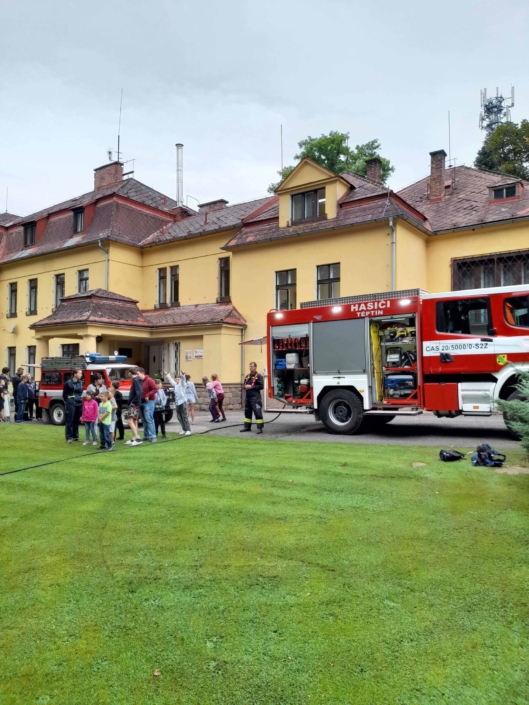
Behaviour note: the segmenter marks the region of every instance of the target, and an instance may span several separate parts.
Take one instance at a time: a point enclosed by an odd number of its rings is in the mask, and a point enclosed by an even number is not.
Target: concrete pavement
[[[483,442],[487,442],[496,448],[509,449],[520,448],[519,444],[511,437],[505,428],[501,415],[486,417],[466,417],[460,416],[454,419],[438,419],[433,414],[427,412],[416,417],[406,417],[398,418],[373,432],[365,432],[351,436],[334,435],[327,433],[321,422],[315,422],[313,415],[282,414],[276,419],[276,413],[265,413],[265,431],[259,438],[280,440],[330,442],[361,444],[419,445],[433,446],[441,448],[459,447],[472,448]],[[209,416],[202,412],[196,415],[196,423],[191,427],[194,434],[215,429],[215,435],[249,438],[256,438],[254,423],[252,434],[238,435],[243,423],[243,412],[227,412],[227,422],[218,424],[209,423]],[[172,432],[176,431],[178,425],[172,421],[167,428]]]

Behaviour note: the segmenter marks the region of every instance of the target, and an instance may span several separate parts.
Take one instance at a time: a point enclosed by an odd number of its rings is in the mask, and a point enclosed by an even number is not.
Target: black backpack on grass
[[[456,450],[441,450],[439,454],[441,461],[447,462],[451,462],[460,460],[466,456],[464,454]]]

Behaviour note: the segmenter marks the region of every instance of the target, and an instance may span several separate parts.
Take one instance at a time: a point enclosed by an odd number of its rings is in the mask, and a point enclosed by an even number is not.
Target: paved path
[[[397,418],[376,432],[368,432],[350,436],[331,435],[326,432],[321,422],[316,422],[312,415],[282,414],[274,421],[274,413],[265,413],[265,429],[261,438],[271,438],[279,440],[374,444],[423,445],[448,448],[452,446],[473,448],[482,442],[489,442],[494,448],[520,448],[519,444],[511,438],[506,430],[501,415],[489,417],[458,417],[454,419],[438,419],[432,414],[427,412],[417,417]],[[255,425],[252,434],[239,435],[239,431],[242,426],[243,416],[242,412],[227,412],[227,424],[209,424],[209,417],[201,413],[196,415],[196,423],[191,427],[195,433],[215,428],[215,434],[237,437],[256,438]],[[177,430],[177,425],[172,421],[167,429],[173,431]],[[238,424],[233,428],[229,428],[233,424]]]

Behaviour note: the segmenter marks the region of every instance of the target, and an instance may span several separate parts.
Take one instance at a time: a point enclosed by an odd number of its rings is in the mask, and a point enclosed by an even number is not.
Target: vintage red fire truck
[[[313,412],[330,433],[353,434],[365,423],[384,424],[399,416],[418,415],[427,409],[439,417],[454,417],[459,415],[488,416],[496,412],[497,400],[513,398],[517,393],[514,386],[521,370],[529,370],[529,284],[432,294],[416,289],[308,302],[296,310],[270,311],[267,322],[268,374],[268,396],[284,402],[291,408]]]
[[[71,377],[72,370],[78,368],[83,369],[83,386],[85,391],[99,373],[103,378],[103,383],[108,389],[114,381],[119,381],[124,403],[124,415],[126,419],[128,397],[132,381],[126,372],[134,366],[124,362],[127,358],[119,355],[107,356],[87,353],[85,357],[57,357],[43,358],[40,365],[41,371],[41,378],[38,397],[39,407],[47,411],[50,421],[55,425],[65,425],[65,408],[62,395],[65,382]],[[167,389],[168,397],[165,413],[166,422],[171,420],[175,406],[173,389]]]

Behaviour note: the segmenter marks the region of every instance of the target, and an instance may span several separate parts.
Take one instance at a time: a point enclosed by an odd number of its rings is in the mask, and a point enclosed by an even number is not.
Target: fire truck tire
[[[48,413],[50,420],[52,424],[58,426],[65,425],[66,421],[66,416],[64,404],[57,402],[50,407]]]
[[[519,440],[521,436],[513,430],[509,423],[509,418],[507,412],[503,412],[503,417],[505,425],[509,433],[514,439]],[[507,401],[520,400],[526,401],[525,397],[518,391],[513,391],[515,392],[511,393],[507,399]]]
[[[171,410],[167,410],[169,411],[165,411],[165,423],[168,424],[171,420],[173,416],[173,411]]]
[[[362,404],[358,396],[350,391],[336,389],[327,393],[324,397],[320,405],[320,416],[323,423],[328,432],[334,434],[353,434],[358,431],[362,423],[363,417],[363,411]]]

